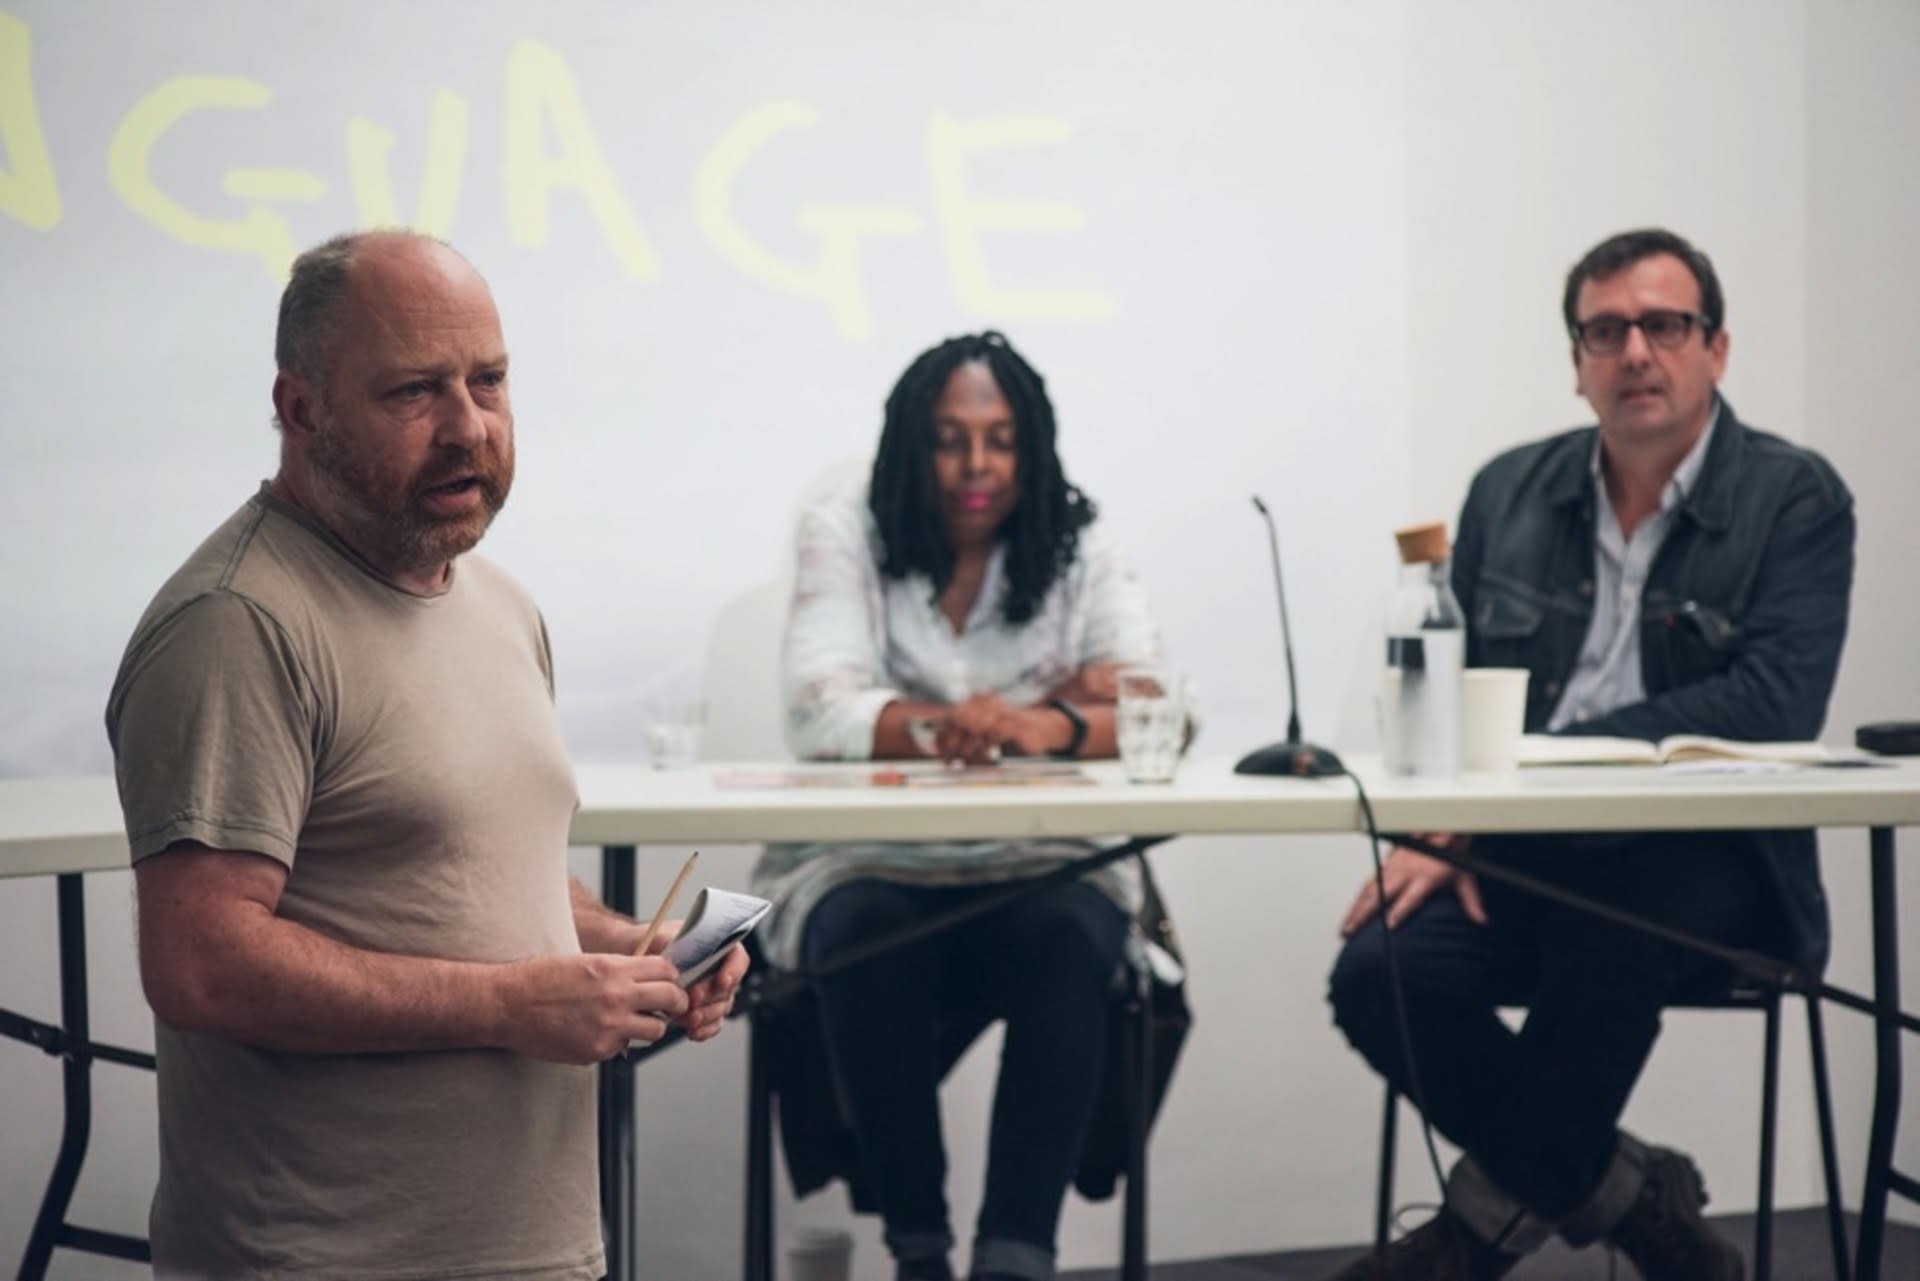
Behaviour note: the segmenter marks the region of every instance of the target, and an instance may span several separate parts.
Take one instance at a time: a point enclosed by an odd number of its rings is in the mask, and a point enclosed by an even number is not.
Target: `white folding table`
[[[645,844],[1356,832],[1365,828],[1353,781],[1237,777],[1225,759],[1187,761],[1172,784],[1128,785],[1114,763],[1090,764],[1088,786],[733,788],[715,781],[729,772],[812,767],[710,764],[679,771],[583,764],[577,771],[582,799],[571,840],[602,849],[603,894],[616,909],[634,911],[634,847]],[[1889,1193],[1920,1201],[1920,1183],[1891,1164],[1901,1093],[1901,1030],[1920,1029],[1920,1020],[1900,1010],[1894,829],[1920,824],[1920,761],[1897,760],[1873,768],[1804,770],[1774,774],[1683,773],[1640,767],[1534,769],[1434,783],[1386,777],[1373,761],[1354,761],[1381,832],[1627,831],[1862,827],[1869,829],[1874,988],[1871,998],[1837,994],[1871,1013],[1876,1025],[1875,1094],[1855,1276],[1877,1279]],[[58,877],[61,1023],[55,1027],[1,1014],[0,1032],[41,1045],[64,1060],[66,1114],[62,1145],[20,1275],[39,1277],[55,1245],[143,1258],[145,1242],[68,1225],[63,1220],[86,1148],[92,1060],[150,1061],[149,1056],[92,1043],[87,1030],[81,874],[126,867],[126,845],[110,779],[0,781],[0,875]],[[618,1060],[602,1072],[602,1189],[612,1278],[631,1278],[633,1170],[631,1065]]]

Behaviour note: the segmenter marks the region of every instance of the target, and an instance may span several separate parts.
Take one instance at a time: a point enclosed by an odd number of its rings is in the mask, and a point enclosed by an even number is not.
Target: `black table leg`
[[[76,872],[57,876],[57,895],[62,1029],[67,1039],[62,1059],[64,1116],[62,1136],[56,1162],[31,1232],[18,1276],[24,1281],[35,1281],[45,1275],[53,1249],[60,1243],[66,1213],[77,1182],[90,1137],[91,1110],[88,994],[87,989],[83,878]]]
[[[1901,1099],[1901,1062],[1900,1029],[1896,1017],[1900,1009],[1897,904],[1893,829],[1875,826],[1870,832],[1870,872],[1875,1006],[1876,1080],[1865,1183],[1862,1197],[1855,1276],[1862,1281],[1876,1281],[1879,1276],[1888,1196],[1892,1175],[1893,1146]]]
[[[743,1243],[743,1276],[746,1281],[773,1281],[772,1252],[772,1148],[772,1089],[769,1081],[772,1036],[762,1025],[766,1016],[757,1013],[749,1016],[752,1024],[749,1031],[749,1107],[747,1129],[745,1221]]]
[[[1147,1138],[1153,1107],[1154,1071],[1152,978],[1144,965],[1131,977],[1135,987],[1132,999],[1136,1007],[1134,1056],[1135,1062],[1126,1084],[1134,1091],[1129,1111],[1128,1143],[1122,1259],[1122,1281],[1147,1281]]]
[[[600,1066],[598,1084],[599,1124],[599,1161],[602,1219],[609,1281],[634,1281],[635,1158],[633,1065],[620,1055]],[[602,899],[608,906],[631,917],[636,906],[636,866],[634,845],[609,845],[602,849]]]

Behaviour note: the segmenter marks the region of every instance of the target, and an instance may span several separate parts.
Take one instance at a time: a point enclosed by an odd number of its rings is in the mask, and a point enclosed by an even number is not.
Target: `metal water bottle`
[[[1386,668],[1381,695],[1382,751],[1388,772],[1416,777],[1449,778],[1461,773],[1463,746],[1462,681],[1465,647],[1465,618],[1450,585],[1450,548],[1444,523],[1410,526],[1395,532],[1402,565],[1388,614]]]

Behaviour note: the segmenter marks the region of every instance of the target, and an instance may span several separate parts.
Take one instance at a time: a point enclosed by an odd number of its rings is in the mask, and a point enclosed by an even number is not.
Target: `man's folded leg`
[[[1739,1277],[1739,1255],[1701,1220],[1704,1189],[1691,1161],[1677,1153],[1645,1147],[1617,1131],[1618,1118],[1658,1035],[1661,1008],[1705,969],[1697,954],[1520,892],[1485,886],[1490,926],[1472,924],[1451,896],[1435,897],[1393,933],[1415,1062],[1406,1064],[1379,927],[1373,924],[1351,938],[1334,971],[1332,998],[1338,1023],[1378,1071],[1411,1097],[1416,1072],[1432,1123],[1468,1153],[1448,1179],[1445,1208],[1431,1223],[1341,1277],[1498,1277],[1557,1230],[1575,1245],[1608,1238],[1630,1254],[1647,1277]],[[1707,938],[1747,942],[1760,912],[1747,868],[1728,865],[1739,853],[1691,848],[1678,860],[1664,837],[1611,844],[1592,858],[1571,857],[1561,841],[1490,842],[1490,854]],[[1521,1032],[1509,1033],[1493,1012],[1500,1000],[1528,1006]]]

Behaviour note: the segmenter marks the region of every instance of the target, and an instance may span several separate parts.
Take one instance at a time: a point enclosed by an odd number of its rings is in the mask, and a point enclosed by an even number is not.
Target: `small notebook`
[[[708,887],[702,889],[695,898],[679,935],[666,948],[664,954],[679,970],[679,985],[686,987],[697,981],[722,960],[731,946],[745,939],[773,906],[769,901],[752,895]]]

